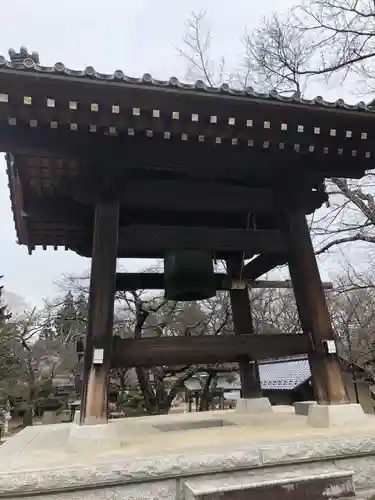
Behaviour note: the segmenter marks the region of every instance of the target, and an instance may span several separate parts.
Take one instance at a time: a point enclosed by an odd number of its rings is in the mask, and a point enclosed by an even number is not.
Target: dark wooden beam
[[[116,273],[116,291],[142,290],[164,290],[164,273]],[[242,286],[246,283],[251,288],[272,289],[270,288],[283,289],[292,289],[292,282],[289,280],[257,280],[253,281],[243,278],[243,284],[238,280],[234,281],[225,274],[223,273],[216,273],[215,276],[217,290],[228,290]],[[322,283],[324,289],[333,289],[333,284],[329,282]]]
[[[116,290],[120,291],[139,290],[164,290],[164,273],[116,273]],[[216,290],[222,290],[227,289],[225,287],[227,275],[223,273],[216,273]]]
[[[238,213],[278,213],[281,206],[288,206],[292,203],[299,207],[305,207],[308,212],[321,206],[327,198],[325,194],[316,191],[306,190],[299,194],[298,190],[293,200],[283,196],[282,190],[260,188],[252,189],[242,186],[235,186],[223,183],[193,182],[187,180],[179,181],[130,181],[125,184],[121,200],[127,209],[149,209],[159,211],[172,210],[192,213],[201,212]]]
[[[220,216],[207,205],[205,209],[197,210],[190,198],[185,204],[186,211],[175,209],[171,206],[162,210],[157,210],[162,206],[157,204],[153,207],[148,205],[131,206],[130,201],[120,206],[120,226],[125,226],[129,224],[135,225],[188,226],[220,227],[231,228],[246,228],[249,212],[246,208],[238,211],[226,211],[222,205]],[[22,210],[25,217],[39,224],[47,223],[49,227],[55,223],[60,226],[73,224],[77,227],[81,226],[82,230],[91,229],[93,218],[93,204],[87,204],[75,201],[73,198],[56,196],[36,196],[35,194],[25,193]],[[251,217],[251,222],[256,224],[257,229],[277,229],[277,222],[275,214],[271,213],[265,214],[257,213],[255,217]],[[141,190],[132,195],[141,199],[146,195]],[[188,210],[189,202],[192,209]]]
[[[365,170],[369,168],[369,161],[365,156],[365,151],[357,147],[357,157],[346,155],[338,156],[336,149],[331,148],[328,154],[323,154],[323,147],[313,153],[298,153],[294,151],[292,142],[283,152],[281,160],[278,144],[272,144],[265,150],[260,142],[252,147],[247,146],[247,140],[240,142],[238,147],[232,146],[229,139],[218,146],[213,139],[200,144],[194,136],[189,141],[175,140],[171,141],[156,137],[149,139],[143,133],[132,137],[125,134],[114,136],[105,135],[101,132],[91,134],[87,131],[71,132],[62,129],[34,128],[21,124],[14,126],[2,123],[0,127],[0,151],[16,154],[47,157],[80,159],[93,165],[106,164],[106,169],[120,172],[119,166],[123,171],[140,168],[145,166],[168,165],[177,171],[188,168],[191,172],[207,172],[211,178],[219,177],[225,174],[232,178],[255,175],[261,179],[273,178],[274,182],[286,182],[287,176],[299,175],[302,165],[305,176],[313,175],[330,177],[337,176],[361,177]]]
[[[152,252],[162,252],[172,249],[176,250],[189,249],[204,249],[213,251],[232,252],[264,253],[285,252],[287,248],[285,235],[280,230],[254,230],[201,227],[166,226],[130,225],[125,227],[121,227],[119,233],[119,249],[123,251],[137,251],[148,250]]]
[[[249,334],[254,335],[252,315],[248,288],[246,285],[244,288],[231,290],[230,295],[234,332],[237,337]],[[239,368],[241,384],[241,398],[257,398],[262,396],[261,385],[258,362],[250,363],[250,357],[244,353],[243,357],[239,359]],[[242,271],[242,258],[240,257],[227,260],[227,266],[228,278],[234,278],[239,279]]]
[[[81,401],[81,424],[103,423],[107,421],[107,392],[111,359],[114,304],[117,248],[119,211],[119,204],[115,202],[99,201],[96,206],[90,285],[88,321],[84,359],[83,381]]]
[[[265,334],[233,336],[171,337],[135,339],[122,339],[118,337],[114,337],[112,360],[112,367],[135,367],[168,366],[200,364],[212,364],[226,362],[237,362],[246,354],[250,359],[255,360],[304,354],[308,353],[311,349],[309,336],[281,334]]]
[[[122,242],[119,241],[118,258],[137,259],[145,258],[150,259],[163,259],[166,251],[162,249],[162,250],[153,248],[149,249],[145,248],[138,248],[127,245],[121,246]],[[82,257],[91,257],[92,251],[85,238],[80,235],[75,235],[72,239],[66,238],[58,245],[67,247],[70,250],[75,252]],[[223,251],[215,251],[215,257],[220,260],[224,260],[233,252]],[[43,246],[43,237],[39,237],[38,239],[32,239],[37,241],[33,244],[36,246]],[[247,259],[251,258],[255,252],[248,251],[250,252],[245,252]],[[53,246],[54,243],[46,243]]]
[[[121,211],[125,215],[125,219],[131,219],[133,224],[137,224],[140,218],[144,224],[146,216],[151,225],[153,218],[157,224],[162,220],[165,225],[172,214],[176,217],[189,217],[192,225],[204,217],[208,221],[219,214],[227,220],[236,221],[245,225],[249,213],[256,214],[256,224],[258,228],[262,227],[262,220],[277,216],[280,210],[288,208],[292,203],[306,213],[313,211],[321,206],[326,197],[314,191],[304,191],[305,197],[291,201],[283,198],[282,189],[278,192],[268,189],[243,189],[223,184],[205,186],[197,183],[186,182],[186,189],[184,182],[153,182],[147,183],[130,181],[125,184],[120,197]],[[92,218],[95,193],[98,189],[90,191],[87,184],[81,185],[78,179],[73,182],[80,187],[75,190],[70,186],[64,189],[66,196],[46,196],[42,197],[27,193],[23,201],[23,212],[29,217],[41,220],[70,222],[74,219],[85,223]],[[264,218],[259,214],[268,214]]]
[[[282,200],[278,193],[271,189],[254,189],[222,183],[198,182],[192,182],[187,179],[176,181],[166,180],[152,181],[125,180],[120,200],[125,209],[163,211],[170,210],[194,213],[206,211],[227,213],[250,212],[271,213],[277,210]],[[314,198],[315,192],[310,198]]]
[[[190,179],[172,180],[165,179],[157,180],[138,180],[125,178],[115,180],[121,189],[118,195],[121,205],[127,211],[144,211],[151,210],[156,213],[170,211],[181,212],[193,214],[210,212],[215,213],[235,214],[242,213],[246,214],[262,213],[266,214],[279,213],[281,207],[287,208],[294,206],[302,208],[307,214],[320,207],[328,198],[325,192],[313,190],[313,180],[296,190],[293,197],[284,197],[281,185],[278,189],[266,188],[250,188],[246,186],[237,186],[228,182],[196,181]],[[88,171],[79,178],[65,182],[63,187],[65,195],[70,196],[83,203],[92,203],[96,192],[100,190],[100,181],[98,186],[93,186],[94,180],[92,172]]]
[[[212,251],[218,259],[227,254],[233,252],[245,252],[247,258],[257,253],[285,252],[287,249],[286,238],[280,230],[254,230],[200,227],[168,226],[131,225],[119,227],[118,258],[162,258],[166,250],[201,249]],[[91,257],[90,240],[90,232],[85,233],[84,228],[81,232],[74,231],[64,239],[64,243],[60,243],[61,237],[58,242],[84,256]],[[41,226],[39,232],[32,240],[33,245],[41,245],[54,244],[52,240],[54,236],[47,227],[46,232],[52,239],[47,242],[43,240],[43,230]]]
[[[313,383],[318,403],[323,404],[346,404],[348,400],[339,360],[337,353],[328,354],[327,349],[327,342],[335,342],[335,336],[329,314],[313,247],[306,218],[303,213],[287,213],[286,218],[289,235],[290,246],[289,267],[302,328],[305,333],[310,334],[314,345],[314,352],[310,354],[310,362],[313,379]]]
[[[44,197],[30,195],[26,195],[24,198],[23,208],[24,216],[41,222],[45,221],[70,224],[74,221],[77,226],[81,225],[83,229],[88,223],[91,228],[95,209],[95,202],[91,205],[86,205],[67,198],[60,198],[56,196]]]
[[[248,281],[248,285],[250,288],[265,289],[292,289],[293,287],[292,282],[289,280],[256,280],[254,281]],[[323,289],[328,290],[333,290],[333,282],[322,282]],[[243,280],[246,282],[246,278]]]
[[[274,254],[264,255],[259,255],[247,264],[244,266],[243,275],[245,279],[251,280],[255,280],[264,274],[270,271],[276,267],[285,264],[287,261],[287,255],[274,252]]]
[[[135,225],[123,226],[119,227],[118,252],[118,258],[163,258],[166,250],[197,249],[209,250],[219,259],[224,258],[228,254],[234,252],[245,252],[245,258],[249,258],[255,254],[260,253],[285,252],[287,249],[286,238],[280,230],[257,230],[233,229],[214,227],[160,226],[146,225]],[[64,225],[58,227],[53,232],[53,224],[33,223],[35,233],[31,235],[30,242],[33,246],[44,245],[60,245],[65,246],[83,256],[90,257],[92,251],[90,246],[91,232],[87,227],[76,226],[73,220],[72,231],[64,231]]]

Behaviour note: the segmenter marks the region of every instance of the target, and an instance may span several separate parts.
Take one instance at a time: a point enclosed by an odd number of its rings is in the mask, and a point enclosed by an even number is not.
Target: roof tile
[[[123,70],[116,70],[112,73],[107,74],[96,71],[94,67],[89,66],[82,70],[75,70],[67,68],[62,62],[58,62],[53,66],[44,66],[39,64],[39,57],[37,53],[27,54],[27,57],[22,58],[20,53],[15,54],[10,61],[0,54],[0,68],[4,68],[18,70],[23,70],[29,72],[62,75],[74,78],[82,78],[101,81],[117,81],[129,85],[134,84],[138,85],[151,86],[158,88],[178,88],[182,90],[187,90],[248,98],[259,99],[327,108],[333,108],[356,111],[361,111],[375,113],[375,107],[362,101],[352,105],[347,103],[342,99],[331,102],[325,100],[320,96],[310,99],[303,98],[298,92],[288,96],[278,93],[275,89],[268,92],[259,92],[250,86],[243,89],[233,88],[224,83],[219,87],[208,86],[204,81],[198,80],[193,83],[186,83],[173,76],[167,80],[160,80],[153,78],[151,74],[147,73],[140,77],[131,77],[123,73]]]

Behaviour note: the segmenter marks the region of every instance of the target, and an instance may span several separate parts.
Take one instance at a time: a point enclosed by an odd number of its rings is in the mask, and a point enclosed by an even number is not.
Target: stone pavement
[[[344,469],[357,470],[353,460],[360,460],[356,481],[370,487],[375,480],[372,472],[375,468],[375,416],[370,415],[359,425],[337,426],[325,429],[307,426],[307,416],[293,414],[291,408],[280,408],[263,415],[241,414],[231,411],[225,411],[132,418],[113,421],[100,431],[100,440],[104,440],[107,433],[110,445],[102,446],[95,444],[98,439],[96,425],[79,437],[80,429],[75,424],[58,424],[27,428],[0,447],[0,492],[13,492],[60,491],[66,488],[86,488],[90,485],[126,484],[177,478],[177,484],[181,477],[193,477],[198,474],[212,474],[263,467],[278,466],[308,461],[320,463],[324,460],[328,469],[339,461]],[[57,492],[49,498],[57,499]],[[113,496],[94,498],[117,498]],[[119,498],[129,498],[125,495]]]
[[[203,449],[204,450],[219,447],[236,447],[250,445],[328,438],[356,435],[375,434],[375,415],[368,415],[365,422],[361,424],[360,428],[356,425],[339,426],[326,429],[309,427],[305,416],[294,414],[292,408],[282,407],[276,411],[265,414],[239,414],[234,410],[143,417],[113,420],[103,430],[104,438],[111,435],[117,438],[109,440],[114,446],[94,446],[95,436],[79,439],[79,427],[69,423],[31,427],[25,429],[2,445],[0,449],[0,471],[12,469],[58,465],[85,463],[88,459],[97,461],[114,459],[130,455],[135,456]],[[97,432],[97,426],[86,427],[91,434]],[[72,435],[72,426],[78,430],[78,440]]]

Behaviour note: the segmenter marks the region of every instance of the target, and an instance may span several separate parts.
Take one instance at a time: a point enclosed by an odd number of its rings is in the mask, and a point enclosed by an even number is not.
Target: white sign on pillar
[[[94,350],[93,357],[93,364],[95,365],[99,365],[103,364],[104,360],[104,349],[99,349],[95,348]]]

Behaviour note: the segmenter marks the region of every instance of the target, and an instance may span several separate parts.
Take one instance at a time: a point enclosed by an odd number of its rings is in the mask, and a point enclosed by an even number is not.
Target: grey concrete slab
[[[345,498],[355,498],[355,491],[353,479],[353,472],[335,470],[328,472],[322,467],[312,473],[302,467],[298,470],[285,470],[281,473],[276,472],[271,476],[265,477],[263,471],[251,477],[239,479],[233,477],[225,480],[213,476],[209,479],[193,479],[185,482],[185,500],[240,500],[269,500],[275,498],[282,500],[298,500],[302,498],[325,498],[341,500]]]
[[[350,465],[342,465],[344,471],[350,468],[356,471],[355,477],[358,482],[365,481],[364,476],[359,476],[354,462],[364,457],[373,456],[372,471],[375,465],[375,417],[369,415],[359,429],[357,425],[344,425],[331,428],[313,428],[307,424],[307,418],[286,411],[260,415],[239,414],[235,411],[217,411],[200,414],[192,414],[120,419],[108,424],[117,436],[117,442],[112,446],[98,446],[89,431],[78,449],[74,450],[67,445],[75,424],[59,424],[26,429],[0,447],[0,492],[5,492],[9,495],[50,492],[53,500],[67,488],[74,491],[80,488],[102,488],[110,484],[115,487],[131,484],[173,479],[181,482],[182,478],[193,478],[198,475],[231,474],[242,471],[252,471],[258,468],[283,467],[292,467],[302,462],[331,464],[335,461],[354,459]],[[216,420],[225,420],[236,424],[222,427],[210,427],[162,432],[154,426],[169,424],[195,424],[199,426],[201,422],[211,423]],[[367,466],[369,482],[371,475],[369,462],[360,466]]]

